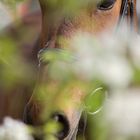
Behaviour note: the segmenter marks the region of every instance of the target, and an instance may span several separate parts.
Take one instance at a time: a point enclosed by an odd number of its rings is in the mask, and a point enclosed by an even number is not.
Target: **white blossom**
[[[12,15],[11,15],[9,11],[8,13],[8,10],[1,2],[0,5],[0,30],[4,28],[10,24],[13,20]]]
[[[81,76],[88,79],[92,78],[95,72],[94,69],[95,62],[94,59],[96,54],[93,54],[94,50],[93,52],[93,47],[92,47],[95,43],[94,37],[93,39],[92,36],[88,33],[79,32],[78,34],[75,34],[71,41],[71,47],[74,51],[74,53],[76,57],[77,61],[76,60],[73,66],[75,72]]]
[[[3,125],[0,126],[0,140],[33,140],[33,139],[29,134],[29,132],[25,124],[19,121],[11,119],[12,118],[6,117],[4,120]]]
[[[105,114],[107,121],[107,125],[108,123],[111,127],[111,131],[112,131],[119,135],[130,136],[138,136],[140,132],[140,110],[139,112],[140,106],[140,89],[129,89],[125,91],[121,91],[118,93],[115,92],[106,102],[105,107]]]
[[[132,71],[126,56],[126,47],[123,46],[125,42],[119,41],[118,37],[114,35],[110,36],[108,35],[100,36],[100,39],[96,38],[92,35],[88,33],[84,33],[80,32],[74,36],[71,42],[71,48],[73,48],[78,61],[77,60],[73,66],[73,67],[77,74],[88,79],[98,79],[102,81],[106,84],[110,86],[117,87],[126,87],[130,83],[132,76]]]
[[[128,49],[130,49],[130,53],[134,64],[138,67],[140,68],[140,36],[138,35],[137,34],[136,38],[134,38],[131,42],[130,48]]]
[[[113,87],[114,88],[119,88],[128,86],[130,82],[132,76],[132,72],[127,61],[123,59],[112,57],[107,57],[109,58],[104,58],[104,60],[98,64],[98,74],[97,72],[99,79],[100,79],[109,86]]]

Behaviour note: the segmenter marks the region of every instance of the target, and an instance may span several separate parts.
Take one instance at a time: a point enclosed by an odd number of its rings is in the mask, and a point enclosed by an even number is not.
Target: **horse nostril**
[[[67,116],[63,116],[65,115],[59,113],[55,113],[52,117],[52,119],[53,119],[59,123],[62,127],[62,128],[58,133],[57,135],[58,139],[62,140],[64,138],[68,135],[70,127],[69,128],[69,123],[66,117]]]

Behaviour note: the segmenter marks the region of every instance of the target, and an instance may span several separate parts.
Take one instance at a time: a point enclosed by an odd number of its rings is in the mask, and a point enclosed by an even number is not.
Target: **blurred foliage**
[[[93,93],[88,93],[88,94],[85,100],[85,107],[87,108],[85,108],[87,112],[91,115],[92,115],[96,114],[100,112],[102,108],[106,97],[104,96],[106,96],[106,92],[105,89],[101,88],[96,88],[98,89],[95,89],[91,92]]]
[[[12,10],[16,10],[17,6],[17,4],[21,2],[25,1],[27,0],[1,0],[0,2],[4,4]]]
[[[40,101],[43,106],[43,113],[39,115],[41,116],[42,121],[46,121],[44,125],[39,127],[35,127],[32,129],[34,135],[40,136],[40,135],[44,137],[44,140],[56,140],[56,134],[61,130],[63,126],[57,122],[53,120],[49,119],[51,115],[59,109],[72,107],[76,109],[74,110],[80,109],[88,114],[88,126],[86,134],[89,140],[108,140],[108,139],[112,140],[114,137],[109,135],[110,126],[107,125],[104,119],[103,112],[102,110],[107,97],[106,96],[107,90],[117,90],[106,86],[108,85],[101,79],[96,78],[97,74],[95,77],[91,77],[91,79],[85,78],[86,74],[85,75],[79,74],[82,70],[81,68],[78,74],[74,67],[77,63],[78,59],[73,52],[67,50],[57,49],[46,49],[39,53],[40,67],[43,68],[39,76],[40,80],[34,90],[34,96],[37,101]],[[1,33],[0,38],[0,87],[10,90],[14,87],[19,83],[23,84],[27,84],[33,80],[33,76],[34,72],[30,63],[26,62],[19,48],[21,44],[27,43],[35,37],[31,35],[35,33],[29,28],[25,29],[24,27],[20,29],[19,34],[17,40],[15,40],[10,36]],[[53,18],[58,17],[70,15],[70,16],[78,12],[82,9],[86,9],[86,7],[92,8],[93,3],[98,2],[94,0],[81,0],[77,1],[73,0],[39,0],[49,9],[46,10],[50,11],[47,13],[50,18],[54,17]],[[133,77],[131,83],[135,85],[140,85],[140,68],[132,66],[133,72]],[[24,0],[2,0],[3,3],[10,6],[15,8],[17,3]],[[80,100],[80,96],[76,95],[78,94],[77,89],[82,91],[83,96]],[[77,100],[74,102],[72,97],[75,96]],[[108,74],[107,80],[109,80],[110,73],[106,73]],[[32,32],[28,33],[26,32],[27,30]],[[106,51],[102,51],[103,55]],[[107,55],[110,53],[107,51]],[[103,60],[100,61],[103,62]]]
[[[0,38],[0,77],[1,77],[0,81],[0,85],[3,87],[7,88],[7,89],[11,88],[17,84],[17,83],[21,82],[25,83],[25,81],[30,83],[33,75],[31,71],[31,68],[25,61],[22,57],[21,53],[17,48],[17,43],[13,40],[10,37],[1,35]],[[29,74],[27,77],[27,73]]]
[[[16,4],[20,2],[24,1],[26,0],[11,0],[13,1],[9,0],[1,0],[1,2],[10,6],[16,6]]]
[[[64,0],[50,0],[46,1],[40,0],[40,2],[41,2],[49,8],[49,9],[46,10],[56,11],[61,13],[62,12],[64,14],[71,13],[75,14],[75,10],[76,11],[82,8],[82,10],[88,7],[90,8],[94,8],[91,6],[95,6],[95,3],[98,1],[94,0],[85,0],[87,1],[83,0],[77,0],[79,1],[71,0],[66,0],[68,1]]]
[[[95,3],[99,2],[96,0],[77,0],[79,1],[71,0],[46,0],[48,1],[44,0],[40,0],[41,6],[44,13],[45,10],[45,14],[48,20],[46,20],[46,22],[49,21],[48,24],[51,24],[56,25],[63,20],[64,16],[66,20],[66,18],[70,18],[76,15],[81,14],[82,11],[82,14],[85,10],[87,13],[87,9],[94,9],[96,4]]]

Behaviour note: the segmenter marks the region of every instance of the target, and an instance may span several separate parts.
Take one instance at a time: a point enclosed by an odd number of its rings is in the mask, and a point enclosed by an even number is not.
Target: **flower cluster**
[[[130,137],[135,136],[139,137],[140,123],[140,111],[139,113],[140,104],[139,99],[140,101],[140,89],[138,89],[132,88],[134,89],[129,89],[122,91],[118,91],[114,93],[113,92],[113,96],[109,98],[105,105],[105,113],[108,125],[109,123],[112,129],[111,131],[113,131],[119,135],[119,136],[121,135],[125,137]]]
[[[64,48],[69,48],[70,51],[66,50],[51,51],[43,54],[46,61],[53,62],[53,64],[48,66],[52,67],[51,71],[51,75],[55,77],[66,77],[70,73],[74,74],[77,79],[81,81],[87,85],[98,81],[99,85],[102,87],[106,87],[107,93],[107,98],[104,102],[104,107],[98,107],[99,111],[104,110],[104,121],[110,124],[111,129],[110,133],[117,134],[118,136],[122,135],[128,138],[132,136],[138,136],[140,127],[140,113],[137,111],[140,106],[139,100],[140,100],[139,90],[134,86],[139,87],[140,81],[140,45],[140,36],[128,31],[127,27],[124,26],[114,34],[107,33],[102,35],[98,38],[89,33],[79,31],[81,32],[76,33],[70,38],[63,38],[60,44],[64,46]],[[93,106],[96,101],[91,99],[96,94],[92,94],[87,102],[87,106]],[[97,113],[96,112],[93,107],[94,112],[89,113],[92,115]],[[104,94],[99,94],[97,95],[101,96]],[[103,90],[98,93],[104,92]],[[73,79],[70,76],[69,79]]]
[[[137,35],[131,36],[129,32],[126,32],[124,27],[123,31],[113,34],[105,34],[101,36],[98,38],[89,33],[83,32],[81,32],[75,33],[71,39],[67,39],[63,38],[61,43],[59,43],[63,46],[67,45],[68,46],[64,48],[70,48],[70,52],[73,57],[70,57],[65,51],[61,51],[60,55],[55,61],[57,65],[56,65],[55,69],[59,70],[59,69],[63,71],[62,73],[64,73],[70,71],[75,74],[78,78],[82,79],[91,80],[97,80],[99,81],[110,88],[125,88],[129,86],[133,81],[135,73],[136,68],[139,72],[140,66],[140,51],[139,47],[140,43],[140,37]],[[69,59],[62,60],[60,57],[64,54],[69,57],[73,61],[66,61]],[[122,32],[125,32],[127,33],[122,36]],[[60,51],[56,51],[57,56]],[[48,59],[47,55],[48,51],[45,57]],[[58,74],[51,74],[56,76]]]
[[[0,140],[33,140],[33,139],[29,133],[29,131],[26,125],[23,123],[19,121],[11,119],[11,118],[8,117],[4,119],[3,125],[0,126]]]

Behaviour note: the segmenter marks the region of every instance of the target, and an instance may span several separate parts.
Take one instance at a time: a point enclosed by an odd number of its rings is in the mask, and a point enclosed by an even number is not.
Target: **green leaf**
[[[86,109],[86,110],[89,114],[93,115],[97,113],[102,109],[105,98],[105,92],[103,88],[101,87],[99,88],[98,88],[92,91],[92,93],[90,93],[87,97],[85,101]]]

